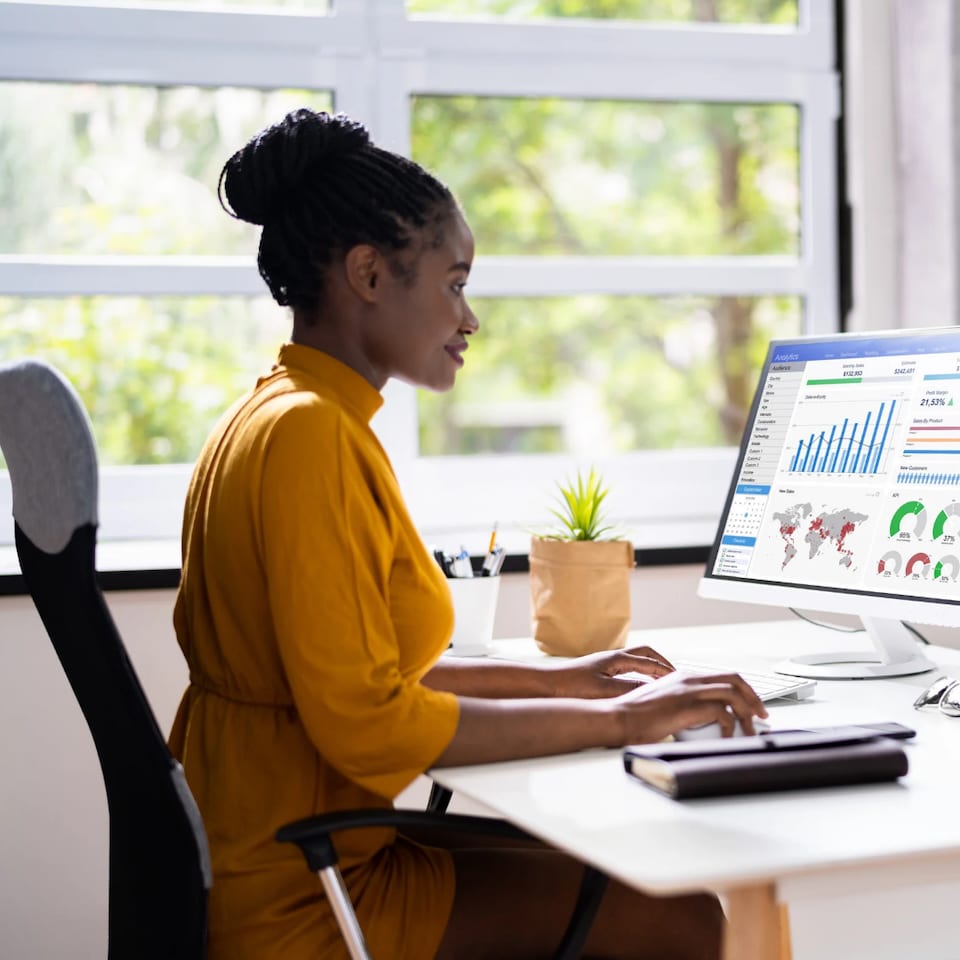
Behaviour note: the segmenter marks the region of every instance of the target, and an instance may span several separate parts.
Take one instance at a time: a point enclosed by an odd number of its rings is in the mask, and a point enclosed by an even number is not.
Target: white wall
[[[0,955],[6,960],[85,960],[106,957],[107,809],[97,758],[87,727],[30,600],[24,597],[0,598],[0,753],[5,769],[0,781]],[[187,676],[183,662],[174,642],[171,625],[171,591],[111,595],[110,606],[161,723],[168,728]]]

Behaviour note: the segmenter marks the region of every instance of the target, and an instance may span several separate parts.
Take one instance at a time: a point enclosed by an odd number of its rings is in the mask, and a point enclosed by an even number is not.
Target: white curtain
[[[848,323],[854,329],[939,326],[960,321],[957,274],[960,263],[960,188],[960,97],[958,93],[958,29],[960,25],[960,3],[955,0],[846,0],[846,73],[845,96],[848,160],[848,191],[853,210],[854,307]]]

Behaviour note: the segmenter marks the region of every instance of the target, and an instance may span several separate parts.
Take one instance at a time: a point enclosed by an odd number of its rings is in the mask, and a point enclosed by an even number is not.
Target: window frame
[[[800,108],[801,250],[797,257],[532,257],[482,256],[482,242],[467,292],[474,298],[572,294],[665,295],[790,295],[802,298],[805,332],[824,333],[839,330],[837,196],[840,87],[835,65],[833,0],[800,0],[797,28],[606,21],[483,22],[406,16],[402,0],[342,0],[327,14],[165,7],[118,7],[17,1],[0,3],[0,80],[313,89],[332,91],[336,108],[363,119],[379,144],[409,153],[412,95],[456,95],[790,103]],[[416,391],[392,382],[374,425],[390,454],[415,519],[427,539],[469,541],[497,520],[507,549],[525,553],[528,527],[545,520],[555,482],[579,466],[566,456],[420,457],[417,451]],[[610,511],[641,548],[701,546],[712,541],[736,454],[733,448],[638,452],[598,460],[611,488]],[[263,295],[264,289],[252,257],[77,257],[36,255],[0,256],[0,296],[135,295]],[[177,538],[190,466],[102,468],[101,539],[105,541]],[[0,544],[12,542],[9,477],[0,472]]]

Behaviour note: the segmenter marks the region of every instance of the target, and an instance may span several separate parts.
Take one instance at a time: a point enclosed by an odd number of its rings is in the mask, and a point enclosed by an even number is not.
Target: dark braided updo
[[[439,227],[456,206],[449,189],[411,160],[373,145],[366,128],[345,116],[299,109],[256,135],[224,165],[217,188],[222,207],[235,218],[263,226],[258,253],[258,269],[277,303],[313,314],[322,302],[325,272],[335,256],[362,242],[383,250],[393,271],[411,284],[415,278],[415,267],[396,256],[410,245],[414,232],[430,224]]]

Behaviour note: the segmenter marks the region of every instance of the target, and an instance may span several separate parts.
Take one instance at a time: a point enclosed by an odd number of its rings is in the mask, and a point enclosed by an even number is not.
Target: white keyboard
[[[763,702],[781,698],[805,699],[813,694],[817,681],[775,673],[760,673],[685,661],[672,661],[678,671],[699,676],[727,673],[737,673],[749,684]]]

